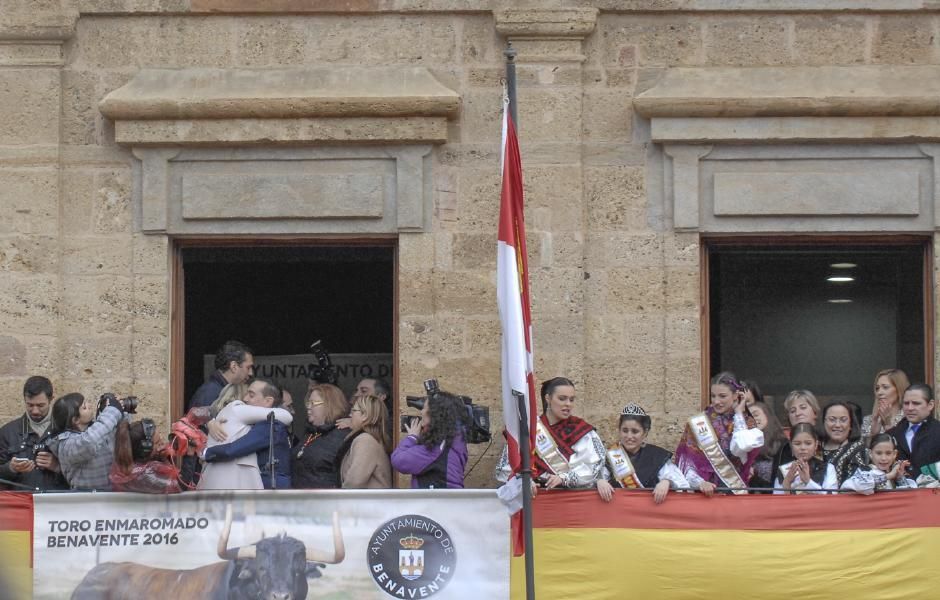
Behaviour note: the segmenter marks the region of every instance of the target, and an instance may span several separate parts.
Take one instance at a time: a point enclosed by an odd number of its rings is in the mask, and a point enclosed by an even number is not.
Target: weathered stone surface
[[[58,277],[54,275],[39,275],[12,273],[5,273],[3,277],[3,284],[0,288],[0,331],[11,333],[23,333],[37,335],[51,335],[56,333],[59,305]]]
[[[0,122],[0,145],[14,145],[58,143],[58,112],[60,88],[57,71],[50,69],[0,68],[0,109],[5,117]]]
[[[587,187],[585,191],[590,229],[595,230],[623,229],[632,230],[642,230],[647,228],[646,198],[643,169],[632,167],[613,168],[585,168],[585,176]]]
[[[7,271],[12,271],[28,273],[53,273],[57,271],[58,263],[58,239],[51,236],[40,236],[0,235],[0,273]]]
[[[773,65],[786,64],[791,63],[788,33],[788,23],[785,19],[769,18],[756,19],[744,18],[727,18],[707,23],[703,32],[705,43],[705,54],[707,63],[717,65]]]
[[[0,210],[4,216],[0,221],[0,233],[53,235],[57,234],[58,218],[58,183],[56,171],[50,168],[18,169],[8,169],[0,168],[0,180],[3,184],[0,188]]]
[[[697,143],[717,141],[730,142],[752,141],[769,142],[805,142],[819,140],[835,142],[880,140],[889,141],[940,141],[940,120],[933,116],[911,117],[874,117],[811,117],[677,118],[653,118],[651,125],[651,139],[661,142],[680,141]]]
[[[451,116],[457,111],[459,95],[441,84],[423,67],[347,68],[317,67],[286,69],[146,69],[141,71],[125,86],[107,95],[98,105],[102,113],[113,119],[177,119],[390,116]]]
[[[64,339],[64,353],[68,358],[63,366],[63,371],[66,378],[75,379],[83,379],[93,383],[96,389],[101,391],[101,384],[110,380],[128,379],[132,374],[131,336],[94,336],[86,334],[69,334]]]
[[[473,269],[492,268],[496,262],[496,251],[497,245],[496,232],[487,233],[459,234],[454,235],[453,256],[453,264],[456,269]]]
[[[584,139],[591,141],[617,141],[630,140],[633,122],[632,98],[624,90],[616,88],[610,89],[598,89],[592,88],[585,91],[583,99],[583,108],[584,114],[583,129]]]
[[[307,36],[302,22],[288,18],[268,18],[264,19],[252,19],[239,23],[237,38],[237,63],[249,66],[278,66],[303,64]]]
[[[654,87],[638,95],[634,101],[635,110],[646,117],[713,116],[731,117],[768,116],[904,116],[940,114],[940,66],[853,66],[811,67],[670,69]]]
[[[5,335],[0,335],[0,377],[17,376],[21,376],[26,374],[26,361],[27,349],[23,342],[16,337]]]
[[[132,322],[134,315],[134,297],[131,278],[114,276],[67,276],[64,281],[61,306],[64,328],[73,333],[87,332],[119,334],[127,334],[131,332]]]
[[[940,52],[938,52],[937,27],[936,17],[928,17],[923,15],[909,16],[881,15],[877,20],[872,42],[872,62],[891,65],[906,64],[934,64],[940,61]]]
[[[429,15],[413,18],[392,14],[353,16],[341,19],[320,19],[310,22],[307,28],[308,39],[305,61],[308,65],[329,64],[366,65],[444,64],[453,62],[458,50],[454,20],[449,16]]]
[[[130,235],[124,238],[106,237],[87,237],[66,238],[62,240],[62,271],[67,274],[128,276],[131,272],[132,254],[132,248],[130,244]]]
[[[133,331],[138,334],[165,334],[169,332],[169,284],[168,277],[155,275],[139,275],[134,277],[133,296]]]
[[[168,372],[168,362],[170,350],[169,345],[169,336],[165,334],[135,334],[132,341],[133,363],[133,373],[135,380],[158,379],[165,378]]]
[[[664,17],[642,15],[604,19],[601,34],[602,45],[599,49],[604,64],[610,66],[632,66],[638,63],[647,66],[703,65],[704,57],[700,20],[686,16],[676,16]]]
[[[595,29],[598,10],[594,8],[514,8],[494,11],[496,29],[500,33],[511,37],[543,37],[555,39],[567,37],[580,38],[587,36]]]
[[[25,40],[29,41],[48,40],[64,41],[73,35],[78,12],[69,0],[35,0],[28,2],[21,2],[17,0],[3,0],[0,4],[0,40]]]
[[[851,17],[811,15],[801,15],[794,18],[794,53],[796,63],[808,65],[838,65],[861,64],[866,62],[866,50],[868,35],[866,19],[862,17]]]

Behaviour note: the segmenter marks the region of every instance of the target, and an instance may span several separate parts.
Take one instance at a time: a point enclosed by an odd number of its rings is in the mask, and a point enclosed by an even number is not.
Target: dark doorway
[[[347,245],[293,246],[264,245],[198,246],[180,248],[180,258],[183,275],[183,302],[185,309],[184,340],[185,351],[183,403],[187,404],[194,391],[205,379],[205,356],[214,354],[223,341],[235,339],[250,345],[256,357],[308,354],[311,343],[319,339],[330,354],[366,355],[392,354],[394,350],[394,308],[395,248],[391,243],[384,246]],[[295,377],[299,373],[270,368],[268,373],[258,372],[279,382],[282,377]],[[295,405],[302,409],[302,400],[293,389]],[[364,374],[344,371],[347,380]],[[391,380],[390,373],[375,373]]]
[[[925,381],[929,374],[925,344],[925,264],[928,249],[924,243],[835,245],[832,244],[719,244],[708,247],[710,374],[725,370],[758,382],[782,421],[786,422],[782,402],[789,390],[810,389],[823,404],[834,397],[858,402],[867,414],[872,409],[874,376],[879,370],[897,367],[907,372],[912,381]]]

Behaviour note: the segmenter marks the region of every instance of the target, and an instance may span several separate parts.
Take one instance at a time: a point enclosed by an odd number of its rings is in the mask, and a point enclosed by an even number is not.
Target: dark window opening
[[[926,381],[924,296],[925,248],[923,244],[906,245],[731,245],[717,244],[709,247],[710,374],[729,369],[740,377],[756,380],[783,424],[787,423],[782,400],[793,389],[810,389],[823,405],[835,398],[856,401],[867,415],[872,409],[874,376],[879,370],[896,367],[904,370],[913,382]]]
[[[331,355],[391,355],[393,351],[394,327],[394,246],[226,246],[222,247],[185,247],[181,249],[185,296],[185,352],[184,405],[205,379],[205,355],[213,355],[224,340],[235,339],[250,345],[256,357],[307,354],[311,343],[319,338]],[[304,377],[296,365],[267,366],[256,371],[291,389],[296,407],[303,411]],[[340,366],[340,386],[348,393],[361,377],[372,375],[382,376],[392,382],[391,360],[387,360],[379,373],[375,366],[364,366],[353,361]]]

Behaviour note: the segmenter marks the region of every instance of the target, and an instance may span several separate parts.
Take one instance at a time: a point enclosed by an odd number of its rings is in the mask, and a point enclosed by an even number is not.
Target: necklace
[[[303,456],[305,449],[314,441],[318,438],[321,437],[322,433],[318,432],[313,434],[309,434],[306,438],[305,441],[299,451],[297,452],[296,456],[299,460]]]

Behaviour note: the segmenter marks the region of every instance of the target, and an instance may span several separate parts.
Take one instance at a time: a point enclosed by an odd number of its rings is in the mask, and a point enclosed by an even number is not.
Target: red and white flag
[[[498,238],[497,295],[502,334],[502,382],[503,414],[509,461],[514,474],[521,468],[518,404],[511,391],[515,390],[525,394],[530,436],[529,449],[533,448],[535,434],[535,393],[533,371],[532,333],[526,245],[523,208],[523,182],[518,140],[509,109],[508,100],[504,100],[501,165],[502,185]]]

